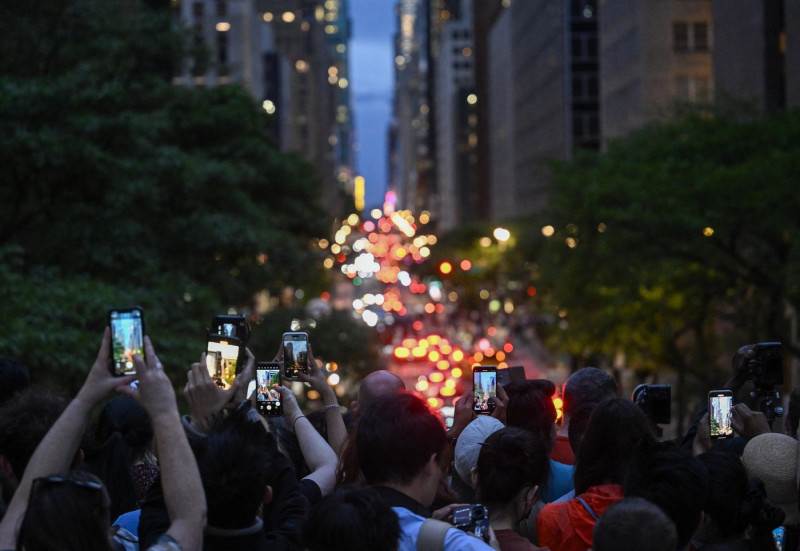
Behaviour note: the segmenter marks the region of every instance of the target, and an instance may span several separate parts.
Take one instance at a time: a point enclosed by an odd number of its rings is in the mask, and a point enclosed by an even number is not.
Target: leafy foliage
[[[567,311],[568,329],[554,332],[549,344],[570,350],[574,354],[599,353],[610,359],[624,351],[628,365],[647,373],[675,367],[682,378],[691,374],[705,387],[718,378],[710,367],[745,343],[778,339],[797,356],[786,315],[787,307],[795,312],[799,305],[800,225],[796,175],[800,166],[800,111],[795,110],[765,119],[689,114],[674,122],[646,128],[625,141],[612,144],[606,153],[587,153],[572,162],[557,164],[551,218],[556,231],[541,258],[542,283],[552,290],[558,308]]]
[[[41,377],[74,382],[94,356],[108,307],[138,304],[145,309],[149,332],[165,357],[180,366],[202,348],[204,322],[230,307],[248,307],[259,290],[277,294],[286,286],[319,285],[322,275],[311,241],[327,233],[327,218],[317,201],[320,179],[300,157],[279,153],[269,134],[270,119],[241,87],[187,88],[171,85],[172,71],[187,52],[185,35],[177,29],[169,11],[137,2],[96,0],[45,0],[7,4],[0,8],[0,45],[11,54],[0,61],[0,226],[2,304],[0,354],[19,357]]]

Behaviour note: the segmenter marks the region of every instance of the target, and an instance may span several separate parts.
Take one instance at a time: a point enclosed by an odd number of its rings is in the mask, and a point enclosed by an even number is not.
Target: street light
[[[501,227],[496,227],[493,232],[494,237],[501,243],[505,243],[509,240],[510,236],[510,232],[506,229]]]

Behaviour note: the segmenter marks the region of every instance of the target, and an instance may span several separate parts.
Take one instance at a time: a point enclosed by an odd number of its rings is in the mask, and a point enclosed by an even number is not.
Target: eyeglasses
[[[91,491],[95,494],[98,504],[103,507],[109,507],[110,501],[102,483],[89,479],[75,476],[51,475],[44,477],[40,477],[33,480],[31,490],[31,496],[42,489],[48,487],[70,484],[77,487],[87,489]]]

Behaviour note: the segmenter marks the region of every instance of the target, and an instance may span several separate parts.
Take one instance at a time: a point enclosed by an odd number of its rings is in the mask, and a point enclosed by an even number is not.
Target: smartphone
[[[526,380],[524,367],[520,365],[511,366],[497,370],[497,382],[499,385],[504,387],[513,382],[521,382]]]
[[[245,315],[218,315],[213,317],[210,332],[231,337],[235,337],[239,339],[244,347],[246,346],[250,336],[250,328]]]
[[[229,388],[233,383],[236,376],[241,346],[241,342],[238,338],[212,333],[207,335],[206,360],[206,365],[209,374],[214,381],[220,388],[225,389]]]
[[[495,403],[489,398],[496,398],[497,394],[497,370],[496,366],[473,366],[474,397],[473,408],[476,414],[489,414],[493,412],[495,408]]]
[[[111,336],[110,370],[115,376],[134,375],[136,371],[133,359],[134,354],[144,355],[143,349],[144,321],[142,309],[137,307],[111,309],[107,315]]]
[[[284,376],[290,378],[294,377],[300,372],[308,374],[308,334],[304,332],[288,332],[283,334]]]
[[[731,425],[731,420],[733,401],[733,395],[731,390],[712,390],[708,396],[708,408],[710,435],[712,439],[723,439],[733,437],[733,429]]]
[[[266,416],[277,416],[283,414],[281,398],[280,394],[272,386],[276,384],[281,385],[280,363],[263,361],[257,363],[256,370],[256,394],[257,408],[259,413]]]

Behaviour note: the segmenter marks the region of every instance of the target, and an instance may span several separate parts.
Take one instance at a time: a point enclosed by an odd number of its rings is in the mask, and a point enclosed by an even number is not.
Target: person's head
[[[120,396],[112,399],[105,404],[93,429],[86,440],[84,448],[84,468],[98,476],[103,482],[112,500],[111,513],[114,518],[138,507],[137,500],[136,486],[131,470],[135,462],[140,462],[150,454],[154,435],[154,431],[150,417],[146,410],[132,397]]]
[[[508,396],[508,402],[506,412],[506,422],[508,426],[522,428],[534,434],[545,442],[549,439],[551,443],[550,448],[554,442],[555,431],[556,411],[552,398],[555,393],[555,386],[551,381],[540,379],[510,383],[504,387]]]
[[[64,397],[44,388],[33,386],[18,393],[0,409],[0,469],[3,475],[3,498],[9,502],[18,482],[21,478],[31,456],[41,441],[69,403]]]
[[[713,451],[696,456],[705,467],[708,475],[708,491],[704,514],[703,526],[695,538],[703,542],[711,542],[720,537],[744,537],[748,527],[753,527],[756,533],[767,533],[780,525],[784,517],[782,510],[767,501],[763,485],[757,479],[749,477],[741,460],[737,455],[718,451]]]
[[[359,421],[357,428],[356,445],[359,464],[368,484],[388,484],[407,486],[420,477],[429,478],[432,483],[424,505],[429,506],[435,496],[436,488],[441,471],[435,473],[430,469],[439,469],[438,460],[446,440],[445,428],[439,416],[431,410],[425,400],[413,394],[402,392],[387,396],[367,409]]]
[[[580,446],[581,441],[590,417],[597,403],[585,403],[573,410],[568,429],[568,440],[573,453],[577,456]]]
[[[15,393],[28,387],[31,383],[28,369],[20,363],[12,359],[0,357],[0,406],[6,403]]]
[[[395,551],[398,546],[400,531],[398,517],[372,488],[350,488],[341,490],[324,498],[311,508],[302,528],[303,546],[310,551]]]
[[[90,473],[83,471],[73,471],[40,478],[33,480],[28,506],[20,526],[16,547],[28,551],[50,551],[55,549],[71,551],[91,550],[111,551],[109,506],[110,500],[101,481]]]
[[[708,491],[708,478],[706,469],[697,458],[669,443],[661,443],[654,446],[641,446],[636,450],[635,459],[625,478],[624,495],[631,497],[641,497],[659,506],[675,524],[678,538],[678,548],[685,547],[699,526]]]
[[[655,445],[656,439],[646,415],[632,401],[619,398],[612,398],[599,403],[593,411],[586,426],[576,458],[574,477],[576,494],[581,494],[592,486],[611,483],[622,484],[630,460],[635,448],[642,443]]]
[[[604,371],[595,367],[585,367],[570,375],[563,385],[563,409],[565,418],[570,419],[576,408],[585,403],[598,403],[606,399],[617,397],[619,393],[618,385],[614,379]]]
[[[230,529],[244,528],[252,525],[262,503],[269,502],[272,497],[272,488],[275,483],[271,467],[275,458],[279,453],[274,438],[264,429],[254,409],[246,408],[237,410],[214,424],[206,438],[192,443],[207,502],[207,525],[215,528]]]
[[[491,434],[504,428],[503,423],[495,418],[485,415],[479,415],[462,431],[457,440],[454,452],[454,467],[462,481],[473,487],[472,478],[472,470],[476,467],[479,454],[486,440]]]
[[[549,453],[542,441],[531,433],[523,429],[508,427],[495,432],[488,437],[480,450],[475,473],[479,501],[490,510],[490,518],[507,517],[517,521],[527,516],[545,484],[549,473]]]
[[[404,391],[406,386],[400,377],[386,370],[379,370],[368,374],[362,381],[359,387],[357,399],[351,403],[350,410],[357,420],[363,414],[366,409],[384,397],[393,394]]]
[[[642,550],[655,551],[675,551],[677,547],[677,532],[674,524],[658,506],[644,499],[635,497],[627,497],[609,507],[596,523],[593,536],[592,551],[638,551]]]
[[[793,526],[800,524],[800,511],[798,511],[797,486],[796,480],[797,472],[797,441],[785,434],[773,433],[764,433],[753,438],[746,444],[742,457],[742,461],[749,476],[756,477],[763,482],[768,500],[783,510],[786,516],[784,524]]]

